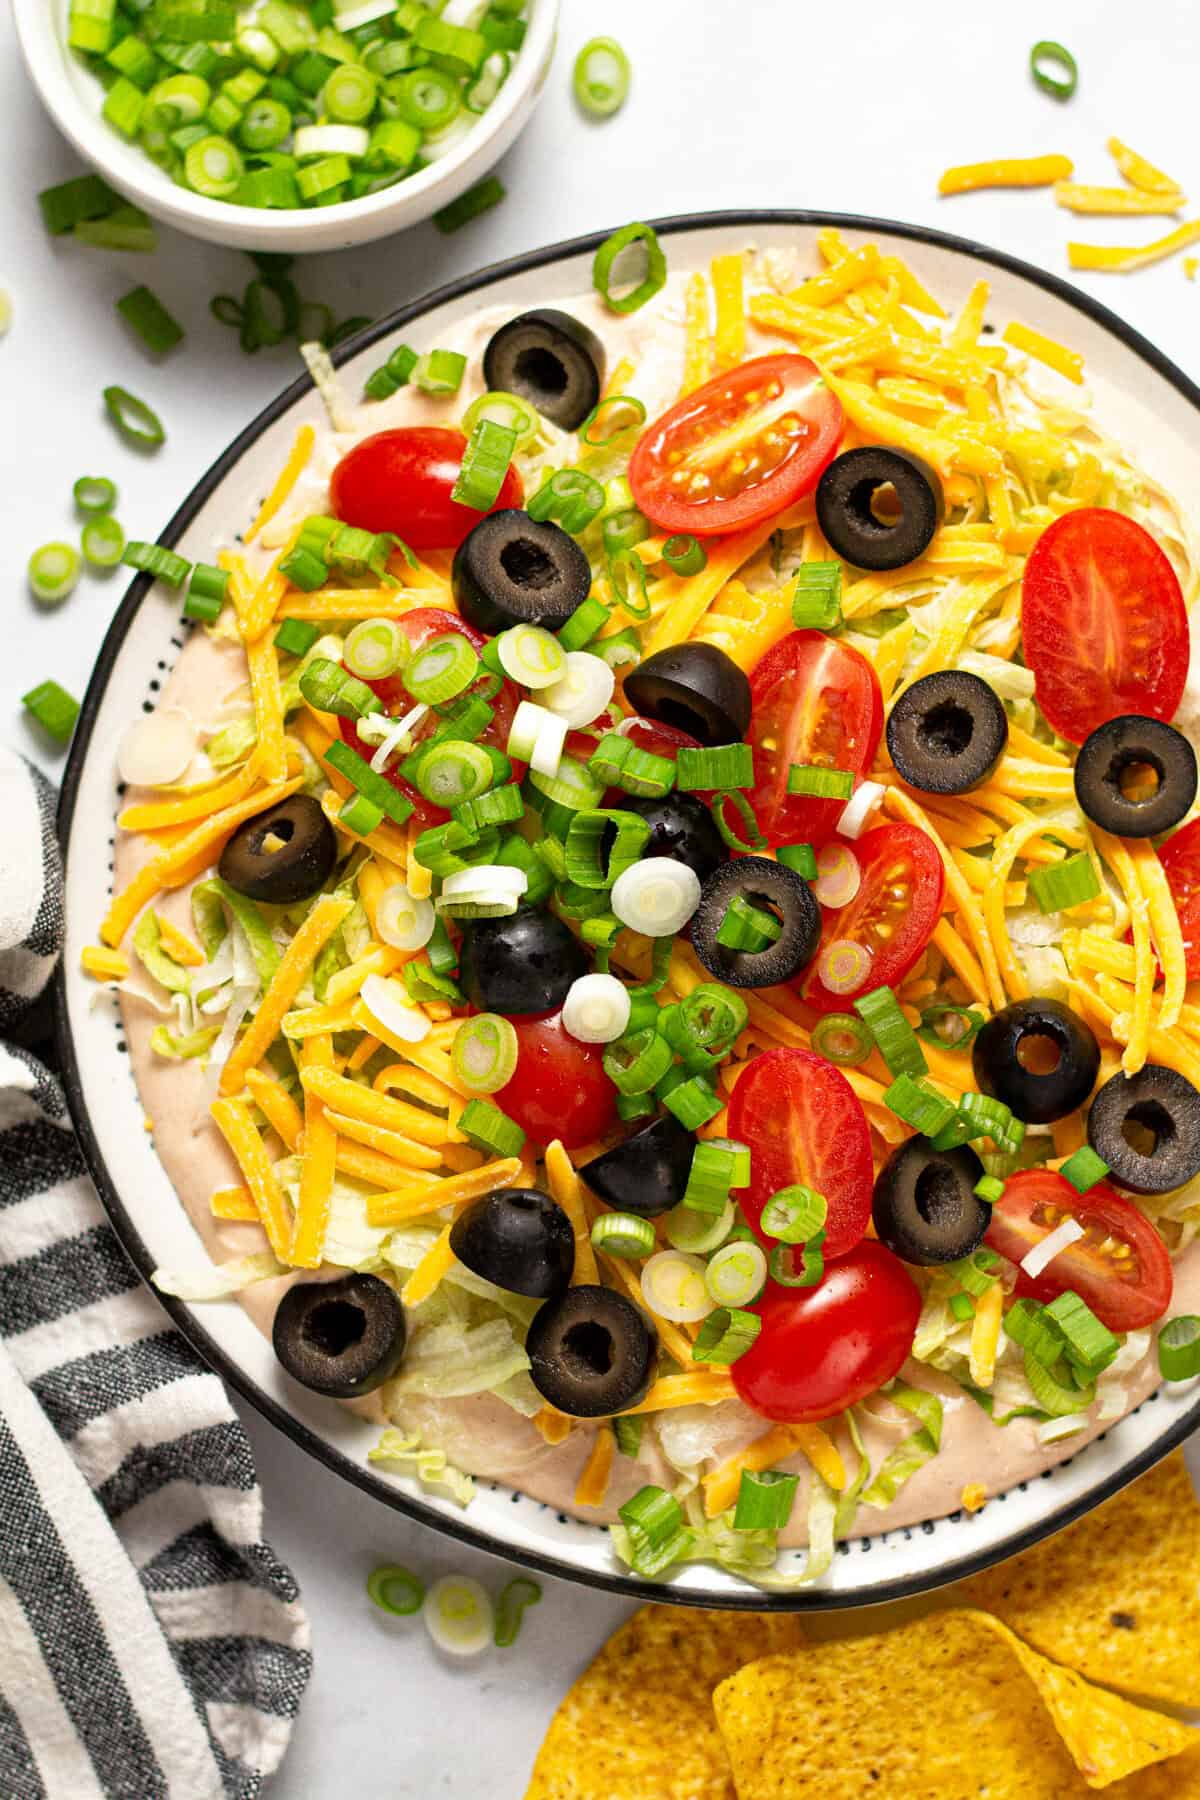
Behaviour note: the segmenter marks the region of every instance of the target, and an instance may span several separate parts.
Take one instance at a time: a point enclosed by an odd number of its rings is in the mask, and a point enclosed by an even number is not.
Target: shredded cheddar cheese
[[[709,334],[709,304],[707,284],[703,275],[697,271],[689,277],[686,293],[684,366],[681,387],[681,397],[701,386],[710,378],[713,366],[713,349]]]
[[[945,196],[994,187],[1018,187],[1025,188],[1047,186],[1069,179],[1073,173],[1073,163],[1065,156],[1052,154],[1039,157],[1002,159],[952,167],[944,171],[938,182],[938,192]]]
[[[337,1150],[337,1135],[327,1116],[324,1104],[316,1095],[306,1091],[300,1182],[289,1259],[296,1267],[314,1268],[319,1266],[330,1213]],[[333,1061],[332,1037],[326,1033],[306,1039],[301,1052],[301,1068],[330,1068]]]
[[[591,1243],[590,1224],[581,1183],[571,1159],[560,1141],[556,1140],[547,1148],[545,1155],[546,1176],[551,1195],[563,1209],[571,1223],[575,1236],[575,1260],[572,1280],[574,1284],[594,1284],[599,1280],[595,1254]]]
[[[434,1292],[455,1261],[450,1245],[451,1226],[447,1225],[412,1273],[401,1292],[401,1298],[404,1305],[410,1308],[416,1307]]]
[[[258,1207],[248,1187],[239,1185],[215,1190],[210,1197],[210,1210],[214,1218],[229,1222],[260,1223],[260,1215]]]
[[[715,327],[713,337],[714,373],[721,373],[741,363],[746,355],[745,258],[739,253],[714,256],[711,265],[711,277],[715,308]]]
[[[423,1183],[414,1178],[410,1185],[391,1192],[371,1196],[368,1200],[368,1219],[372,1225],[382,1227],[402,1225],[449,1207],[458,1209],[483,1195],[511,1185],[520,1172],[520,1161],[516,1157],[496,1160],[466,1172]]]
[[[1176,190],[1144,191],[1128,188],[1096,186],[1069,182],[1060,182],[1055,185],[1055,199],[1058,205],[1075,213],[1117,216],[1178,213],[1187,203],[1186,196]]]
[[[1080,353],[1069,349],[1030,327],[1014,321],[1006,326],[1003,335],[1005,341],[1039,360],[1076,384],[1083,382],[1084,358]]]
[[[1068,256],[1071,268],[1099,272],[1128,272],[1150,265],[1200,241],[1200,220],[1193,220],[1160,238],[1140,247],[1105,246],[1073,241],[1068,243]]]
[[[284,719],[276,649],[270,637],[265,635],[247,645],[247,657],[257,729],[256,760],[264,778],[269,781],[280,781],[285,777],[287,766]]]
[[[315,441],[315,431],[312,425],[306,423],[299,428],[287,459],[244,537],[244,541],[247,545],[252,543],[259,533],[276,515],[287,501],[310,459]]]
[[[612,1471],[616,1448],[614,1431],[610,1425],[604,1424],[596,1432],[588,1460],[580,1476],[574,1496],[576,1506],[596,1508],[604,1504]]]
[[[1114,136],[1107,141],[1107,148],[1117,165],[1119,171],[1132,186],[1144,192],[1161,195],[1177,192],[1179,184]]]
[[[289,1262],[292,1233],[291,1210],[280,1186],[272,1164],[245,1103],[236,1099],[217,1099],[211,1105],[212,1116],[240,1168],[246,1185],[255,1202],[259,1216],[272,1250],[280,1262]]]
[[[326,894],[317,902],[292,939],[249,1027],[229,1057],[220,1077],[220,1091],[227,1095],[237,1093],[244,1081],[247,1071],[255,1066],[266,1053],[279,1029],[283,1019],[316,958],[334,932],[341,926],[352,906],[350,898]],[[312,1070],[305,1073],[317,1074],[325,1071]]]
[[[84,946],[80,956],[80,965],[84,973],[99,981],[120,981],[126,979],[131,971],[128,958],[121,952],[99,946]]]

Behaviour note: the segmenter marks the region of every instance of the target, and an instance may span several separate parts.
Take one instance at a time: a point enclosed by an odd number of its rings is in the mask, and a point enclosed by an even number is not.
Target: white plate
[[[547,1571],[624,1593],[705,1605],[826,1610],[891,1600],[967,1576],[1059,1529],[1147,1469],[1200,1423],[1195,1384],[1162,1390],[1080,1452],[1036,1479],[994,1497],[984,1510],[844,1543],[828,1579],[814,1590],[779,1597],[763,1595],[708,1565],[690,1565],[667,1588],[627,1579],[615,1569],[605,1531],[484,1480],[468,1512],[419,1494],[414,1484],[378,1473],[365,1460],[378,1429],[296,1387],[282,1374],[269,1345],[234,1302],[196,1307],[170,1299],[163,1302],[188,1338],[226,1380],[312,1454],[381,1500],[458,1537]],[[79,970],[79,950],[93,937],[111,864],[116,800],[112,749],[139,706],[149,711],[187,632],[178,614],[139,576],[118,608],[85,699],[63,785],[59,822],[67,860],[67,948],[57,992],[60,1045],[71,1112],[96,1184],[128,1252],[142,1273],[195,1260],[199,1242],[152,1149],[119,1027]],[[828,225],[911,258],[924,282],[953,308],[982,274],[993,284],[989,318],[1000,326],[1015,317],[1083,352],[1099,416],[1149,472],[1183,495],[1200,491],[1200,391],[1153,347],[1106,310],[1054,277],[998,253],[924,229],[811,213],[762,212],[673,219],[659,225],[673,269],[704,266],[721,249],[794,245],[815,261],[815,233]],[[244,525],[250,500],[265,491],[302,421],[321,422],[320,404],[307,377],[298,380],[238,437],[182,506],[161,540],[203,560]],[[359,383],[403,329],[419,319],[431,339],[484,304],[510,304],[514,311],[587,288],[596,237],[530,254],[439,290],[344,346],[334,359]]]

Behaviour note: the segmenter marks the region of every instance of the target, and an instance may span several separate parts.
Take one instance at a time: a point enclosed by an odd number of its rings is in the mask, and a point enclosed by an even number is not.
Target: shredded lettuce
[[[778,1533],[770,1530],[737,1531],[733,1526],[734,1508],[710,1520],[705,1517],[699,1494],[693,1490],[683,1501],[687,1525],[677,1538],[674,1557],[658,1573],[687,1562],[702,1561],[714,1563],[762,1590],[780,1592],[794,1591],[811,1585],[827,1573],[834,1556],[838,1497],[815,1471],[809,1489],[808,1548],[803,1568],[795,1574],[784,1574],[778,1567]],[[609,1527],[614,1554],[628,1567],[635,1567],[633,1546],[628,1528],[618,1521]]]
[[[372,1271],[384,1267],[383,1251],[388,1235],[388,1229],[372,1226],[367,1219],[367,1189],[338,1175],[332,1185],[329,1217],[323,1249],[324,1261],[339,1267],[357,1271]],[[286,1156],[275,1165],[278,1178],[293,1203],[298,1199],[300,1176],[300,1158]]]
[[[256,1283],[283,1275],[287,1272],[271,1252],[262,1252],[233,1261],[185,1272],[173,1272],[159,1268],[152,1275],[153,1284],[160,1292],[192,1302],[208,1302],[226,1298]]]
[[[143,914],[132,939],[133,949],[150,975],[172,993],[189,993],[190,977],[187,970],[161,947],[161,935],[157,918],[151,910]]]
[[[980,651],[966,650],[960,652],[956,660],[956,668],[972,673],[987,683],[1002,701],[1021,701],[1033,698],[1035,684],[1033,672],[1021,665]]]
[[[189,1033],[176,1033],[164,1025],[156,1026],[151,1035],[151,1049],[154,1054],[167,1060],[191,1060],[204,1056],[211,1048],[220,1031],[220,1025],[203,1026]]]
[[[257,729],[254,713],[248,713],[234,720],[211,738],[206,746],[206,755],[215,769],[223,771],[244,761],[253,748],[257,740]]]
[[[861,1495],[861,1504],[881,1509],[891,1504],[908,1480],[937,1454],[940,1447],[943,1419],[943,1403],[937,1395],[900,1383],[895,1383],[882,1391],[885,1398],[893,1405],[913,1415],[918,1421],[918,1427],[886,1456],[870,1484]]]
[[[501,1316],[466,1326],[458,1319],[418,1327],[412,1335],[402,1368],[388,1388],[392,1395],[417,1394],[441,1399],[495,1391],[517,1375],[529,1372],[530,1362],[524,1346],[515,1336],[511,1322]]]
[[[219,877],[212,877],[193,888],[191,900],[193,917],[197,932],[210,960],[219,949],[228,929],[225,914],[226,907],[243,930],[261,984],[264,989],[270,985],[281,959],[281,952],[272,935],[261,910],[254,901],[237,892]]]
[[[423,1447],[420,1435],[387,1428],[379,1441],[368,1453],[368,1462],[382,1465],[396,1473],[417,1479],[423,1488],[431,1492],[443,1492],[458,1505],[465,1508],[474,1496],[475,1486],[473,1478],[450,1462],[444,1451],[432,1446]]]

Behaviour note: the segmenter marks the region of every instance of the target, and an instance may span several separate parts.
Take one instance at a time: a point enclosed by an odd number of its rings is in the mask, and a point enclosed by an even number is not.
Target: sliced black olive
[[[1098,1091],[1089,1113],[1087,1125],[1089,1145],[1109,1166],[1114,1183],[1139,1194],[1158,1194],[1183,1186],[1200,1172],[1200,1094],[1182,1074],[1161,1065],[1147,1064],[1135,1076],[1115,1075]]]
[[[849,450],[833,460],[822,474],[816,490],[817,519],[824,535],[836,554],[855,567],[877,571],[894,570],[921,557],[944,518],[944,496],[941,482],[935,470],[914,454],[892,448],[872,446]]]
[[[641,716],[682,729],[707,747],[743,740],[751,715],[751,695],[748,677],[727,654],[715,646],[698,642],[685,642],[660,651],[644,660],[626,679],[624,692],[628,701]]]
[[[766,857],[750,856],[727,861],[705,881],[691,924],[691,943],[699,960],[718,980],[737,987],[759,988],[784,982],[802,970],[815,956],[821,933],[821,912],[807,882],[795,871]],[[729,948],[718,941],[718,933],[730,904],[736,897],[775,916],[782,925],[781,935],[764,950],[755,952]]]
[[[482,1011],[497,1012],[507,1017],[550,1012],[560,1008],[573,982],[589,971],[588,955],[565,923],[555,915],[541,909],[523,908],[511,917],[475,921],[466,928],[461,956],[460,981],[471,1002]]]
[[[899,774],[909,785],[929,793],[949,795],[963,794],[987,780],[1000,760],[1008,740],[1008,721],[1003,705],[987,682],[969,672],[944,670],[918,680],[903,692],[889,716],[886,732],[888,750]]]
[[[457,549],[452,566],[452,590],[462,617],[478,630],[493,635],[515,625],[528,623],[554,629],[562,625],[588,596],[591,584],[590,564],[576,541],[552,521],[533,521],[524,511],[507,508],[484,516]]]
[[[596,334],[570,315],[554,309],[536,309],[511,319],[492,336],[483,355],[483,372],[488,389],[512,393],[531,404],[542,416],[565,431],[575,431],[599,403],[606,364],[604,347]]]
[[[993,1210],[972,1191],[985,1172],[979,1157],[967,1146],[944,1152],[935,1151],[927,1138],[918,1135],[906,1141],[890,1158],[875,1181],[872,1216],[878,1237],[893,1253],[909,1263],[926,1266],[955,1261],[971,1253],[984,1237]]]
[[[695,1135],[668,1113],[584,1166],[582,1173],[587,1185],[613,1209],[649,1218],[663,1214],[682,1201],[696,1146]]]
[[[479,1276],[508,1291],[538,1298],[557,1298],[568,1288],[574,1264],[575,1244],[573,1227],[561,1206],[546,1194],[533,1189],[502,1189],[485,1196],[457,1216],[451,1232],[450,1247],[457,1259]]]
[[[340,1399],[354,1398],[377,1389],[397,1372],[407,1343],[404,1308],[391,1286],[372,1274],[354,1273],[329,1282],[301,1281],[288,1288],[276,1311],[273,1328],[273,1348],[280,1363],[299,1383],[316,1392]]]
[[[613,1290],[597,1285],[576,1285],[560,1299],[543,1305],[533,1320],[526,1339],[532,1381],[544,1398],[559,1410],[575,1417],[597,1417],[623,1410],[643,1400],[656,1374],[659,1343],[653,1321],[628,1299]]]
[[[334,868],[338,855],[336,833],[315,797],[297,792],[264,812],[245,821],[228,840],[218,863],[219,876],[233,889],[251,899],[274,904],[291,904],[318,894]]]
[[[638,813],[650,826],[650,837],[642,853],[643,858],[664,857],[676,860],[691,868],[702,882],[729,858],[729,851],[716,826],[710,809],[693,794],[672,792],[663,798],[633,798],[622,796],[618,803],[621,809]]]
[[[1135,838],[1153,837],[1173,828],[1191,809],[1197,794],[1197,759],[1191,744],[1179,731],[1159,720],[1138,715],[1124,715],[1105,722],[1089,735],[1079,751],[1074,773],[1075,792],[1081,809],[1090,820],[1114,835]]]
[[[1014,1116],[1028,1123],[1045,1124],[1061,1119],[1087,1102],[1099,1072],[1101,1050],[1087,1023],[1064,1004],[1052,999],[1032,999],[1012,1003],[986,1022],[974,1040],[973,1072],[980,1091],[1007,1104]]]

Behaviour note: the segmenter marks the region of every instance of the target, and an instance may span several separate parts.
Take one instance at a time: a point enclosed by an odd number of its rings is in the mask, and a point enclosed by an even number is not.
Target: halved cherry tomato
[[[902,1262],[875,1240],[866,1239],[828,1270],[820,1284],[812,1289],[784,1288],[772,1283],[755,1310],[763,1323],[754,1345],[734,1362],[731,1371],[738,1395],[749,1407],[768,1419],[798,1424],[832,1417],[878,1389],[898,1373],[910,1352],[921,1309],[921,1295]]]
[[[1173,1281],[1171,1259],[1159,1233],[1134,1204],[1102,1182],[1081,1195],[1061,1174],[1045,1169],[1030,1169],[1008,1179],[1002,1198],[996,1203],[986,1235],[987,1244],[1016,1264],[1067,1217],[1077,1219],[1087,1233],[1055,1257],[1041,1276],[1032,1279],[1018,1269],[1017,1293],[1045,1302],[1073,1290],[1112,1332],[1125,1332],[1145,1327],[1163,1316],[1171,1300]]]
[[[1189,980],[1200,978],[1200,818],[1177,832],[1160,847],[1159,856],[1179,918],[1186,961],[1186,972]]]
[[[331,506],[339,520],[372,532],[393,532],[414,549],[456,548],[485,514],[452,500],[451,491],[459,474],[468,439],[461,432],[443,427],[404,427],[378,433],[355,445],[337,464],[330,481]],[[521,506],[524,495],[523,483],[514,465],[510,467],[492,510]]]
[[[513,1018],[518,1041],[518,1061],[510,1082],[494,1096],[495,1103],[538,1144],[545,1145],[558,1138],[568,1150],[587,1143],[609,1131],[616,1120],[616,1092],[602,1067],[603,1045],[585,1043],[567,1035],[559,1013]]]
[[[1171,721],[1183,695],[1189,659],[1188,619],[1179,581],[1164,551],[1140,524],[1113,510],[1090,508],[1064,514],[1043,532],[1026,562],[1022,593],[1022,629],[1025,664],[1034,672],[1037,702],[1054,731],[1078,744],[1103,722],[1128,713]]]
[[[780,513],[813,489],[837,449],[843,430],[843,408],[808,357],[783,353],[758,357],[714,378],[689,394],[646,429],[636,446],[628,469],[636,506],[663,531],[705,536],[738,530]]]
[[[747,740],[753,746],[756,783],[748,798],[771,845],[805,841],[819,846],[833,836],[845,802],[786,794],[790,765],[807,764],[851,771],[858,782],[871,767],[884,722],[880,683],[868,660],[852,647],[816,630],[801,630],[784,637],[759,662],[751,674],[752,714]]]
[[[401,616],[399,621],[415,650],[432,637],[454,631],[466,637],[478,651],[488,640],[457,615],[438,608],[419,608]],[[519,697],[513,685],[506,680],[490,703],[495,715],[478,742],[504,750]],[[446,820],[449,812],[425,799],[399,772],[401,759],[396,759],[384,773],[391,784],[414,802],[414,819],[421,828]],[[414,705],[399,674],[367,683],[393,715],[400,716]],[[339,719],[342,738],[369,761],[376,748],[360,738],[352,720]],[[413,733],[416,744],[432,734],[439,720],[430,711]],[[513,764],[518,778],[524,773],[524,765]]]
[[[874,1173],[869,1131],[863,1108],[841,1071],[821,1057],[800,1048],[779,1048],[758,1055],[737,1082],[729,1106],[729,1137],[748,1145],[751,1152],[751,1186],[737,1195],[746,1218],[769,1249],[777,1242],[759,1231],[760,1216],[771,1195],[789,1185],[805,1185],[824,1195],[828,1208],[824,1253],[827,1261],[844,1256],[864,1235],[871,1212]]]
[[[929,941],[941,915],[945,883],[944,870],[938,850],[925,831],[902,821],[876,827],[847,847],[860,864],[861,884],[856,897],[840,910],[824,911],[821,946],[807,972],[795,983],[806,1002],[818,1012],[847,1011],[854,999],[880,986],[894,987],[911,969]],[[821,955],[827,946],[843,939],[859,944],[871,954],[865,978],[851,991],[833,993],[824,986],[819,973]]]

